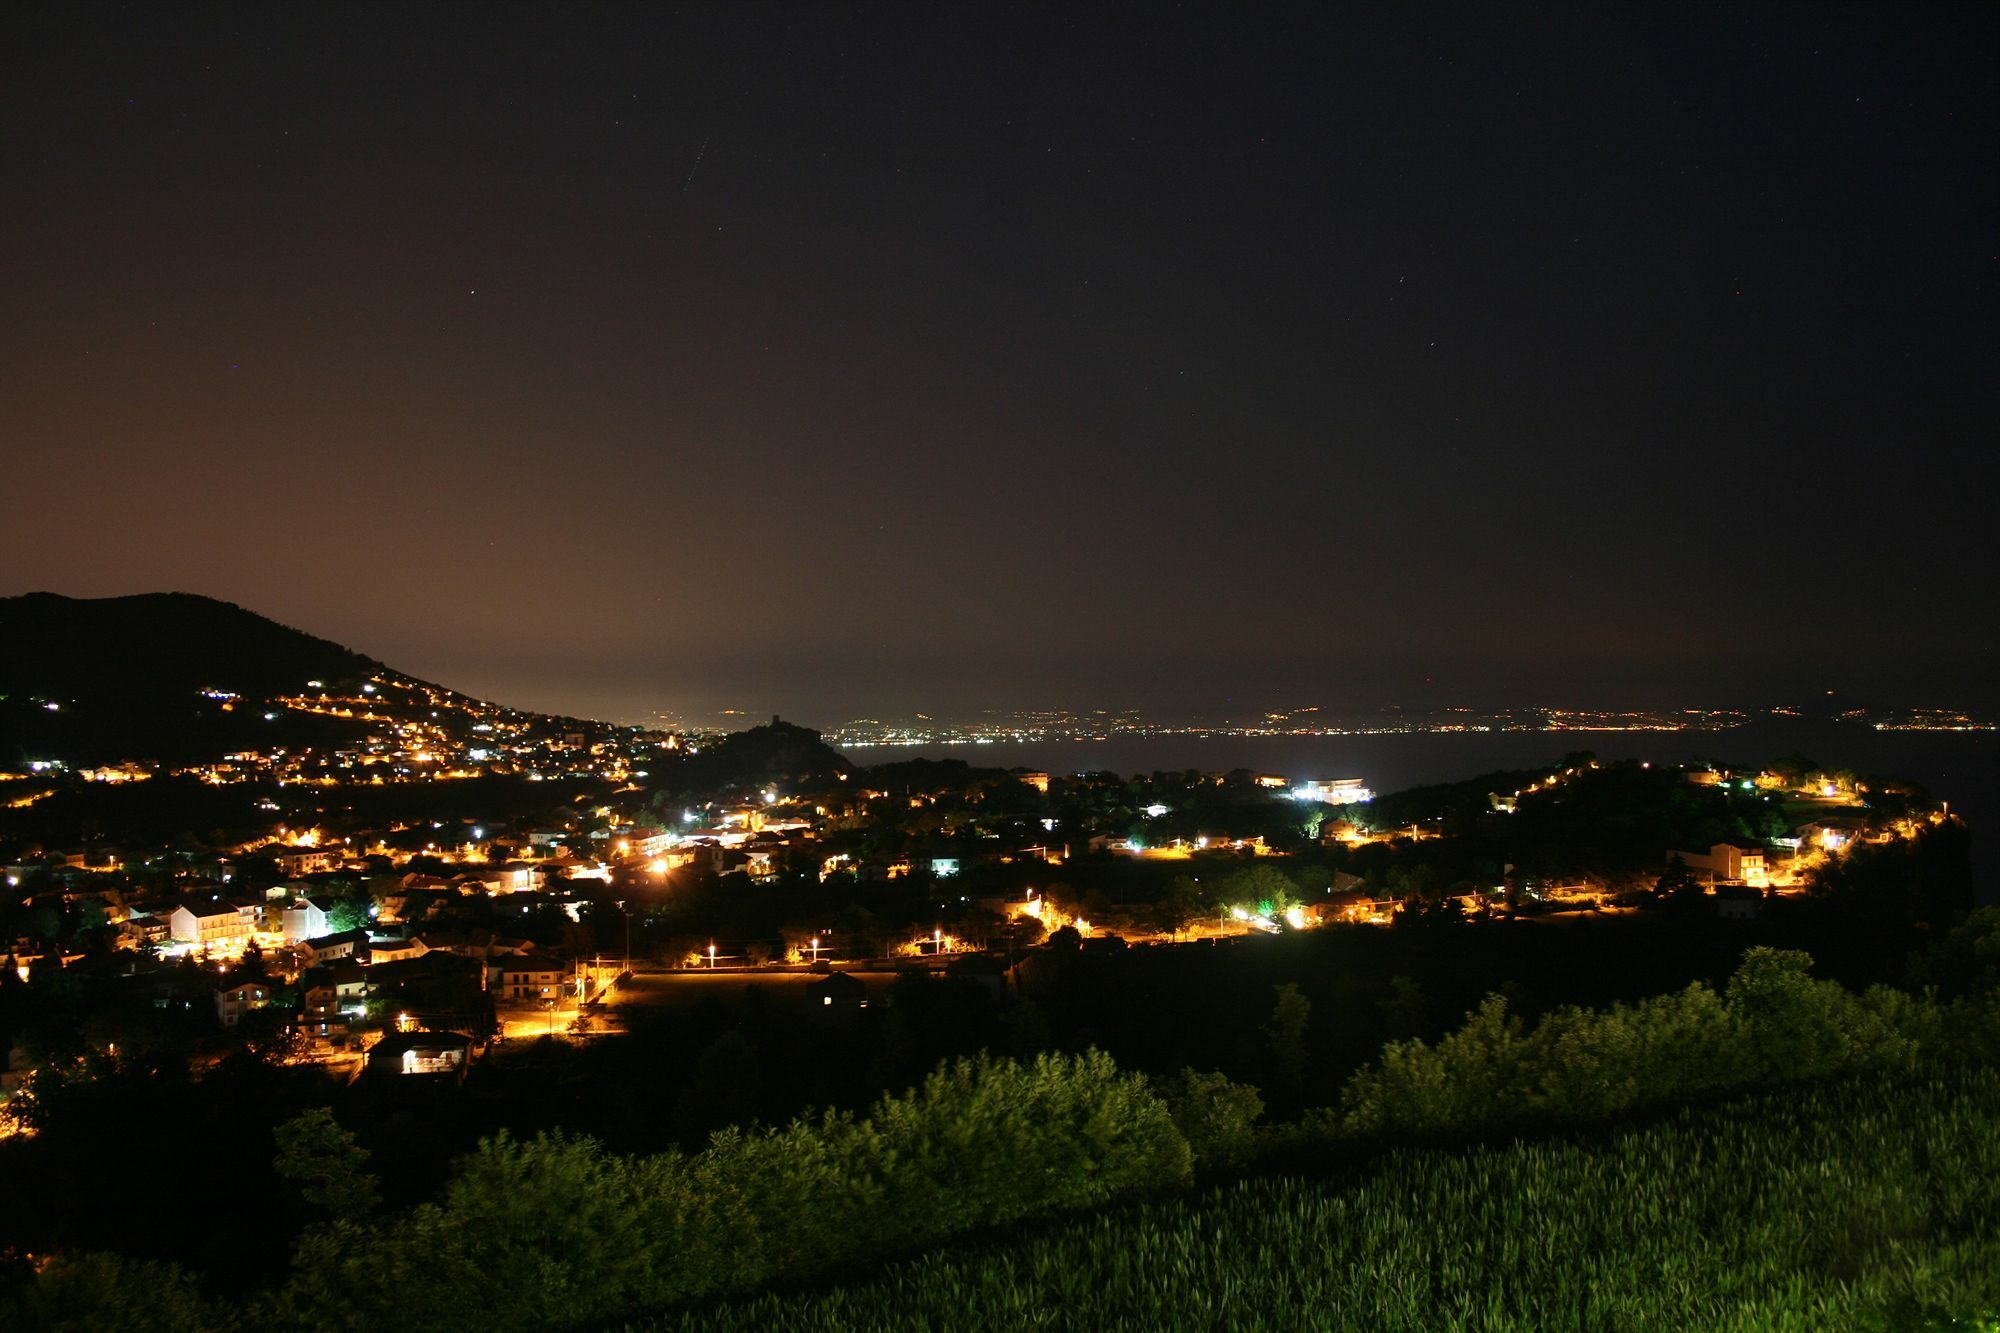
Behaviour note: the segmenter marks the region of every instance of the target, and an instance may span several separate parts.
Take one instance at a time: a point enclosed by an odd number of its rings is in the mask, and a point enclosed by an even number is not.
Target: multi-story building
[[[253,931],[253,922],[236,904],[220,898],[184,900],[168,915],[172,940],[199,948],[213,948],[247,941]]]

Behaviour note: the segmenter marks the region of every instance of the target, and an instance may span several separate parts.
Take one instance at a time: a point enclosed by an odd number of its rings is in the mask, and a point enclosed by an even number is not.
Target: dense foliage
[[[1415,1040],[1390,1044],[1379,1062],[1355,1075],[1345,1090],[1338,1129],[1349,1134],[1462,1134],[1595,1119],[1669,1101],[1848,1072],[1855,1069],[1907,1065],[1936,1025],[1934,1012],[1899,992],[1878,986],[1860,995],[1810,975],[1811,959],[1799,952],[1753,948],[1721,995],[1699,982],[1678,993],[1600,1010],[1564,1007],[1530,1025],[1509,1013],[1506,999],[1492,995],[1455,1031],[1431,1046]]]
[[[367,1190],[356,1185],[351,1154],[326,1141],[322,1117],[303,1115],[281,1134],[291,1170],[333,1218],[305,1233],[284,1286],[239,1308],[169,1304],[154,1318],[140,1306],[86,1302],[91,1327],[528,1328],[575,1325],[775,1281],[817,1276],[983,1228],[1180,1188],[1191,1179],[1190,1149],[1145,1081],[1093,1053],[1019,1063],[982,1059],[948,1064],[906,1095],[885,1098],[864,1118],[833,1113],[773,1130],[725,1130],[702,1153],[622,1157],[589,1140],[551,1134],[526,1142],[499,1135],[462,1160],[442,1199],[389,1218],[366,1215]],[[58,1266],[26,1289],[24,1309],[38,1326],[66,1326],[60,1292],[72,1286],[155,1282],[163,1267],[88,1257]]]
[[[1945,1327],[1952,1318],[1991,1319],[2000,1308],[2000,1074],[1986,1068],[1921,1078],[1877,1075],[1681,1113],[1671,1119],[1580,1142],[1533,1142],[1468,1153],[1401,1151],[1353,1186],[1289,1179],[1254,1180],[1191,1198],[1074,1221],[1044,1236],[899,1264],[876,1279],[805,1298],[776,1295],[681,1315],[657,1326],[674,1330],[871,1329],[1322,1327],[1428,1330],[1531,1328],[1550,1330],[1798,1330]]]

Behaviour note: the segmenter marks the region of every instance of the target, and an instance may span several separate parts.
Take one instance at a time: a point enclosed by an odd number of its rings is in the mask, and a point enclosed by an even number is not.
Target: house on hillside
[[[857,1013],[868,1006],[867,989],[865,983],[843,971],[837,971],[806,985],[806,1000],[813,1017],[820,1021],[849,1021]]]
[[[421,938],[389,938],[371,940],[367,953],[367,961],[372,965],[406,960],[423,956],[429,950]]]
[[[526,1004],[556,1001],[562,994],[570,975],[569,964],[563,959],[533,954],[521,954],[491,958],[487,964],[488,987],[496,1002]]]
[[[165,945],[171,938],[170,922],[167,917],[135,915],[118,924],[118,933],[114,948],[136,950]]]
[[[306,940],[300,947],[310,965],[344,959],[369,960],[370,940],[367,930],[357,928]]]
[[[1735,883],[1760,888],[1768,886],[1770,879],[1766,850],[1758,845],[1723,842],[1715,844],[1705,853],[1669,851],[1666,859],[1679,858],[1685,866],[1708,884]]]
[[[253,929],[253,922],[236,904],[220,898],[184,899],[168,915],[171,936],[174,940],[201,948],[209,948],[248,941]]]
[[[536,867],[527,861],[511,860],[489,870],[500,880],[497,892],[509,893],[530,892],[538,888]]]
[[[299,896],[283,909],[280,916],[280,927],[284,940],[288,943],[296,944],[327,934],[329,929],[327,914],[322,906],[307,897]]]
[[[1816,819],[1794,829],[1794,834],[1801,844],[1826,852],[1843,851],[1867,839],[1870,829],[1866,820],[1848,816],[1830,816]]]
[[[440,1081],[463,1082],[470,1062],[471,1040],[460,1033],[418,1031],[387,1034],[368,1051],[365,1070],[370,1078],[426,1078]]]
[[[323,873],[336,869],[339,864],[341,853],[338,848],[325,848],[292,846],[283,849],[273,854],[273,859],[287,878],[298,878],[306,875]]]
[[[459,931],[426,930],[416,937],[430,953],[442,952],[469,958],[484,960],[497,956],[518,954],[533,951],[533,942],[523,938],[504,936],[482,927]]]
[[[218,1019],[224,1029],[233,1029],[246,1013],[269,1006],[272,996],[271,983],[262,977],[221,985],[215,992],[215,1002]]]
[[[371,988],[368,972],[359,962],[348,958],[310,969],[301,978],[303,993],[303,1011],[307,1014],[322,1017],[336,1015],[356,1016],[364,1012]]]

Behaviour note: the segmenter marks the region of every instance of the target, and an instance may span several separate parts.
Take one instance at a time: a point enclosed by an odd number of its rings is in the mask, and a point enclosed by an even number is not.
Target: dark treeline
[[[722,1130],[697,1151],[621,1155],[586,1137],[493,1135],[456,1161],[443,1191],[412,1208],[381,1201],[393,1177],[335,1117],[309,1108],[277,1125],[268,1166],[302,1220],[289,1265],[260,1266],[235,1301],[201,1291],[182,1270],[66,1249],[56,1265],[15,1276],[15,1317],[40,1325],[82,1327],[550,1327],[628,1318],[697,1299],[856,1270],[969,1232],[1184,1188],[1199,1175],[1273,1161],[1338,1160],[1400,1142],[1460,1143],[1493,1134],[1589,1127],[1693,1100],[1854,1075],[1989,1066],[2000,1056],[2000,912],[1985,911],[1924,953],[1914,967],[1922,993],[1876,986],[1860,993],[1813,976],[1807,955],[1752,948],[1720,990],[1700,983],[1632,1005],[1553,1009],[1530,1023],[1495,996],[1440,1042],[1394,1042],[1321,1109],[1265,1127],[1258,1090],[1209,1074],[1156,1079],[1122,1071],[1104,1054],[954,1061],[863,1113],[804,1116],[776,1129]],[[1282,992],[1267,1035],[1283,1055],[1296,1002]]]

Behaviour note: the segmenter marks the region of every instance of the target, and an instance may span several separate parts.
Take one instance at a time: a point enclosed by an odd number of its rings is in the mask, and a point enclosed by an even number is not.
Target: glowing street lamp
[[[715,967],[717,949],[715,944],[711,943],[708,947],[708,963],[711,970]]]

